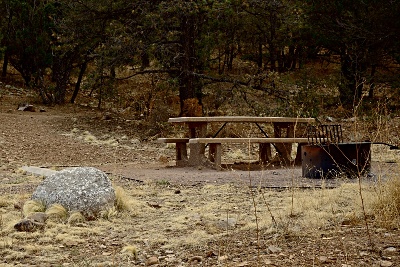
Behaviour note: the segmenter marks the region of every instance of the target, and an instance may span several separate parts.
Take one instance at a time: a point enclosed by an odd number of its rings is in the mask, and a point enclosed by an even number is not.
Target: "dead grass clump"
[[[110,221],[114,218],[117,217],[118,213],[117,209],[115,208],[117,207],[112,207],[110,208],[109,208],[100,212],[100,218]]]
[[[383,227],[390,228],[396,228],[400,227],[400,179],[397,177],[388,181],[384,185],[379,186],[378,190],[378,194],[376,199],[373,204],[373,210],[375,214],[375,219],[378,224]]]
[[[23,214],[26,216],[30,214],[30,213],[37,212],[45,212],[46,208],[44,203],[40,201],[33,200],[29,200],[24,204],[23,209]]]
[[[52,220],[60,222],[65,222],[68,217],[68,212],[66,208],[61,205],[56,203],[57,204],[53,204],[49,209],[47,209],[46,213],[48,216],[50,220]]]
[[[85,217],[83,216],[81,212],[75,211],[77,212],[72,212],[69,217],[68,220],[68,224],[72,225],[73,226],[78,225],[76,224],[82,223],[86,221]]]
[[[0,201],[0,208],[4,208],[8,206],[9,206],[9,201],[6,199],[1,198]]]
[[[131,256],[135,259],[136,259],[138,254],[138,250],[137,250],[136,246],[130,245],[128,245],[122,248],[121,253],[127,255]]]
[[[115,192],[116,198],[115,203],[115,207],[118,212],[127,211],[131,210],[130,209],[128,196],[126,194],[123,188],[119,186],[115,187]]]

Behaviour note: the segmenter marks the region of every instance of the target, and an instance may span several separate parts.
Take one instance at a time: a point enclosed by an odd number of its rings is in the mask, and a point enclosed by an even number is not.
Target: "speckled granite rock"
[[[68,168],[60,171],[48,177],[40,184],[32,195],[32,199],[41,201],[45,204],[47,208],[53,204],[57,203],[63,206],[69,211],[80,211],[87,219],[94,219],[98,215],[100,211],[113,206],[115,201],[115,192],[109,179],[105,173],[95,168],[89,167],[79,167],[75,168]]]

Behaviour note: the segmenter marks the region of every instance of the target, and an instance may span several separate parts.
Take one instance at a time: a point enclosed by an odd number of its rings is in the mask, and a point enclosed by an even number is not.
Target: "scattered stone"
[[[272,265],[272,261],[269,259],[265,259],[264,262],[265,265]]]
[[[47,177],[52,175],[56,173],[57,171],[46,168],[37,167],[33,166],[25,166],[21,167],[21,170],[26,171],[27,174],[32,174],[34,175]]]
[[[208,258],[217,256],[218,254],[213,251],[210,251],[206,253],[206,257]]]
[[[110,112],[106,112],[103,116],[102,119],[105,120],[111,120],[112,118],[112,114]]]
[[[45,223],[47,219],[47,215],[43,212],[36,212],[30,214],[25,218],[21,220],[21,221],[14,225],[14,229],[21,232],[23,231],[26,232],[33,232],[37,230],[43,230],[45,226]]]
[[[395,247],[388,247],[384,249],[384,252],[391,253],[396,253],[397,252],[397,248]]]
[[[332,117],[328,116],[326,117],[326,121],[330,122],[334,122],[336,120]]]
[[[283,250],[282,249],[276,246],[275,246],[272,245],[268,247],[268,252],[274,254],[279,253]]]
[[[31,220],[37,223],[41,223],[44,224],[48,218],[48,215],[46,213],[42,212],[36,212],[29,214],[26,218],[26,219]]]
[[[359,254],[361,257],[367,256],[371,254],[367,251],[360,251]]]
[[[240,267],[244,267],[249,266],[249,263],[246,261],[239,263],[235,266]]]
[[[393,263],[389,261],[383,260],[381,261],[380,262],[380,266],[383,267],[388,267],[393,266]]]
[[[330,262],[331,261],[327,258],[329,257],[323,256],[319,256],[318,259],[321,264],[325,264]]]
[[[14,205],[14,209],[18,210],[22,210],[23,206],[24,206],[24,202],[21,200],[22,201],[15,202]]]
[[[234,228],[236,226],[237,222],[237,220],[233,218],[230,218],[226,219],[220,220],[216,222],[216,226],[221,229]]]
[[[149,258],[146,260],[146,266],[149,266],[154,265],[159,263],[159,259],[155,256],[153,256]]]
[[[228,256],[227,255],[223,255],[223,256],[218,257],[218,261],[224,261],[228,259]]]
[[[33,232],[37,230],[41,230],[44,229],[45,224],[36,223],[36,222],[26,219],[21,220],[21,221],[14,225],[14,229],[15,229],[20,232]]]
[[[162,207],[162,205],[158,202],[149,202],[147,203],[150,207],[157,208],[158,209]]]
[[[194,256],[190,258],[189,261],[190,262],[195,262],[199,263],[202,262],[203,259],[202,256]]]
[[[69,211],[79,211],[88,219],[95,219],[101,211],[114,206],[115,198],[115,192],[109,179],[105,173],[95,168],[89,167],[77,167],[75,168],[69,168],[59,171],[48,177],[38,186],[32,196],[32,200],[42,201],[46,207],[46,208],[56,203],[61,205]]]
[[[17,109],[19,111],[26,111],[35,112],[35,107],[33,105],[26,103],[23,103],[19,104],[19,105]]]

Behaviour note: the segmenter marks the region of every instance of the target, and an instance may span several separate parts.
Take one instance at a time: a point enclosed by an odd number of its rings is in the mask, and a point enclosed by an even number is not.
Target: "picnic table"
[[[188,133],[186,138],[159,138],[159,142],[166,143],[176,143],[176,156],[177,164],[182,166],[186,165],[193,166],[200,165],[204,162],[205,156],[205,147],[209,145],[209,153],[208,160],[214,163],[216,167],[221,165],[222,144],[235,143],[259,143],[259,153],[260,161],[265,163],[271,160],[271,144],[286,163],[291,162],[292,143],[304,144],[308,141],[306,137],[297,136],[296,129],[299,124],[311,124],[315,123],[315,118],[279,117],[265,117],[243,116],[217,116],[215,117],[180,117],[170,118],[167,122],[181,124],[185,124],[188,128]],[[259,130],[262,137],[230,138],[218,137],[218,135],[228,123],[242,123],[255,124]],[[218,130],[210,137],[206,137],[211,123],[217,123],[222,124]],[[269,136],[263,128],[263,124],[273,124],[273,136]],[[190,154],[188,158],[187,151],[187,144],[189,144]]]

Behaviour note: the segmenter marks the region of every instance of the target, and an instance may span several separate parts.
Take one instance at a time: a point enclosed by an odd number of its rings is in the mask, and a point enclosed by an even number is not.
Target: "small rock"
[[[279,253],[283,250],[280,248],[272,245],[268,247],[268,252],[273,254],[278,253]]]
[[[206,253],[206,257],[208,258],[217,256],[218,254],[213,251],[209,251]]]
[[[26,218],[26,219],[34,221],[34,222],[44,224],[46,221],[48,217],[48,215],[46,213],[42,212],[36,212],[29,214]]]
[[[154,265],[159,263],[159,259],[155,256],[151,256],[153,257],[148,258],[146,262],[146,266],[149,266]]]
[[[236,226],[237,222],[237,220],[233,218],[229,218],[227,219],[221,220],[217,222],[216,221],[216,226],[221,229],[232,228],[234,228]]]
[[[37,230],[41,230],[44,229],[45,224],[43,223],[38,223],[32,220],[26,219],[21,220],[21,221],[14,225],[14,229],[21,232],[33,232]]]
[[[365,251],[360,251],[359,254],[361,257],[368,256],[369,254],[369,252]]]
[[[223,255],[223,256],[218,257],[218,261],[224,261],[228,259],[228,256],[227,255]]]
[[[318,259],[321,264],[324,264],[329,262],[329,261],[328,257],[324,256],[319,256]]]
[[[190,262],[195,262],[199,263],[202,262],[203,259],[202,256],[194,256],[190,258],[189,261]]]
[[[162,207],[162,205],[160,203],[156,202],[150,202],[146,203],[151,207],[156,208],[158,209]]]
[[[380,266],[383,267],[389,267],[393,265],[393,263],[389,261],[383,260],[381,261],[380,262]]]
[[[392,253],[397,252],[397,248],[395,247],[388,247],[383,251],[385,252]]]
[[[16,109],[19,111],[26,111],[35,112],[35,110],[34,106],[26,103],[22,103],[24,104],[19,104],[18,108]]]
[[[326,117],[326,121],[330,122],[334,122],[336,120],[332,117],[328,116]]]
[[[22,210],[24,203],[23,201],[17,201],[19,202],[15,202],[14,205],[14,209],[21,210]]]
[[[269,259],[265,259],[264,262],[265,265],[272,265],[272,261]]]

